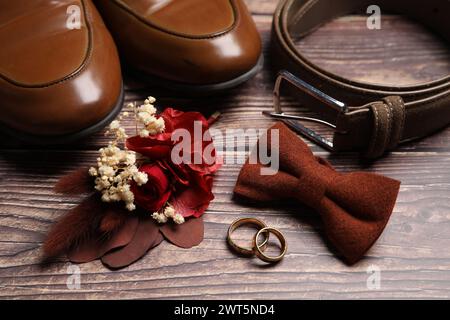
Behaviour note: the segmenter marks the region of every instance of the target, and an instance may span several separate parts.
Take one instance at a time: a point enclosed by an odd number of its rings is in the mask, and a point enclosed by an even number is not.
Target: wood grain
[[[91,164],[96,156],[96,150],[108,141],[101,133],[76,145],[45,149],[25,145],[9,139],[0,143],[0,299],[138,299],[143,298],[166,299],[181,298],[204,299],[253,299],[428,298],[450,298],[450,141],[450,130],[444,130],[433,136],[404,145],[386,157],[370,165],[362,163],[355,154],[331,155],[316,146],[310,144],[317,155],[327,158],[341,171],[364,170],[384,174],[402,181],[401,192],[391,220],[382,236],[363,261],[352,267],[345,265],[321,237],[322,227],[315,214],[302,206],[288,203],[278,208],[254,207],[233,201],[232,192],[241,164],[227,163],[217,176],[214,187],[215,199],[205,216],[205,241],[197,248],[184,250],[165,243],[133,265],[121,271],[111,272],[98,262],[81,265],[81,290],[68,290],[67,285],[69,263],[64,262],[45,269],[39,267],[40,246],[51,224],[67,210],[78,203],[79,199],[55,195],[51,189],[59,177],[77,167]],[[449,48],[432,34],[402,17],[390,16],[386,18],[386,29],[378,31],[380,35],[368,40],[362,17],[347,17],[333,21],[298,43],[300,49],[313,61],[322,67],[360,81],[409,83],[435,79],[449,73]],[[272,13],[277,3],[272,0],[247,0],[265,44],[266,68],[251,81],[227,94],[212,98],[190,99],[158,89],[126,75],[126,102],[140,101],[150,94],[159,97],[160,105],[188,109],[197,109],[207,113],[219,110],[224,114],[214,128],[267,128],[272,122],[260,115],[262,110],[271,110],[271,91],[273,83],[268,66],[270,58],[267,53]],[[288,256],[277,266],[267,266],[255,260],[237,257],[226,247],[225,236],[228,226],[234,219],[246,216],[258,217],[283,231],[289,244]],[[381,269],[381,289],[368,290],[366,283],[368,277],[367,268],[373,264]],[[290,112],[302,112],[289,101],[285,101]],[[231,154],[244,160],[246,153],[237,149]],[[249,148],[256,140],[239,142]],[[241,241],[252,235],[244,232],[239,234]],[[133,122],[127,121],[126,126],[132,131]]]

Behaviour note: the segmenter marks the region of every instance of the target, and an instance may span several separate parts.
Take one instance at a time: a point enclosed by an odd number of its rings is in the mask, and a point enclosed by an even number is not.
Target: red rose
[[[212,174],[218,170],[220,166],[216,158],[216,152],[211,138],[199,141],[195,141],[195,134],[194,130],[196,122],[201,124],[202,133],[209,137],[208,131],[209,127],[208,121],[199,112],[183,112],[168,108],[159,116],[164,119],[166,128],[164,133],[144,138],[139,136],[132,137],[127,140],[127,148],[140,154],[152,161],[157,162],[159,167],[164,169],[172,177],[173,184],[172,193],[169,201],[175,208],[176,212],[182,215],[186,218],[191,216],[200,217],[206,210],[210,203],[214,198],[212,191]],[[178,142],[172,140],[172,135],[178,129],[183,129],[188,131],[191,137],[190,162],[186,163],[175,164],[171,158],[173,148]],[[201,163],[193,163],[195,159],[195,154],[200,148],[203,155]],[[206,161],[205,156],[213,156],[213,161]],[[142,206],[140,202],[136,201],[138,205]]]
[[[131,190],[135,197],[135,203],[150,213],[157,212],[163,207],[170,197],[172,193],[170,186],[169,180],[163,168],[162,168],[157,164],[147,164],[140,167],[139,171],[146,173],[148,177],[148,181],[145,185],[139,186],[135,183],[132,183]]]
[[[186,165],[176,165],[170,162],[161,162],[162,166],[171,172],[175,182],[175,188],[170,201],[177,213],[186,218],[193,216],[198,218],[203,215],[210,203],[214,198],[212,191],[212,185],[213,179],[211,174],[207,174],[197,171]]]

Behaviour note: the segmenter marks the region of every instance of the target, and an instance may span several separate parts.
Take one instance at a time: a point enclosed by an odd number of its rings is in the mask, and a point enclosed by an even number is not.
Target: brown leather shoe
[[[120,65],[116,48],[111,37],[91,0],[60,0],[56,1],[44,0],[31,1],[25,0],[6,1],[1,0],[0,23],[0,129],[27,140],[40,143],[62,143],[88,135],[108,124],[120,112],[123,94]]]
[[[108,26],[123,57],[135,69],[157,79],[159,84],[164,84],[183,91],[200,92],[222,90],[236,86],[254,76],[262,65],[261,50],[261,40],[251,16],[242,0],[96,0],[94,1]]]

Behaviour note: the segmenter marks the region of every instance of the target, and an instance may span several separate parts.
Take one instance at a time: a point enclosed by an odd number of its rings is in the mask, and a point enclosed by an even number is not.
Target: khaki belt
[[[384,0],[281,0],[274,15],[272,35],[272,60],[277,70],[289,70],[281,72],[277,80],[275,95],[276,112],[269,114],[275,117],[286,118],[279,105],[279,88],[283,81],[287,81],[309,96],[305,104],[319,114],[321,119],[305,118],[327,124],[335,129],[333,141],[329,141],[312,130],[288,120],[286,121],[309,138],[323,146],[334,151],[361,150],[367,157],[374,158],[382,156],[385,152],[393,149],[400,143],[423,137],[447,126],[450,122],[450,74],[436,81],[410,86],[388,86],[368,84],[350,80],[324,70],[315,65],[296,50],[293,39],[302,37],[334,18],[351,13],[366,12],[367,7],[374,4],[379,6],[383,12],[395,12],[405,14],[438,32],[445,40],[450,41],[450,0]],[[293,119],[305,117],[286,116]]]

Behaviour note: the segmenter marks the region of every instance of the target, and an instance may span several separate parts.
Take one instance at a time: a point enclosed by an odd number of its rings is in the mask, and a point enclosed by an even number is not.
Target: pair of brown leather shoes
[[[0,0],[0,128],[17,136],[41,143],[59,143],[84,137],[102,128],[117,116],[122,107],[123,91],[120,64],[116,44],[123,59],[140,74],[177,89],[191,91],[213,91],[231,88],[252,77],[261,65],[261,41],[253,21],[242,0],[17,0]]]

